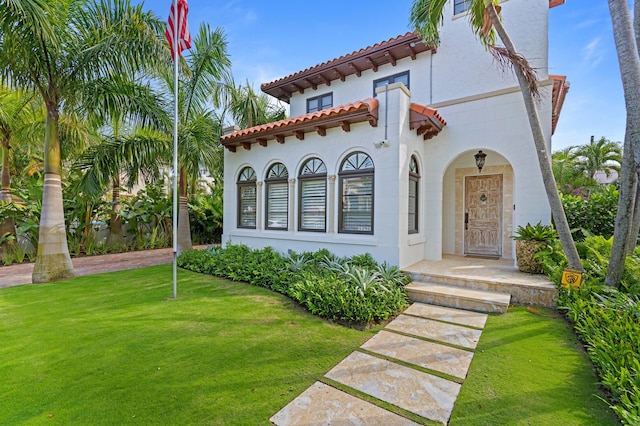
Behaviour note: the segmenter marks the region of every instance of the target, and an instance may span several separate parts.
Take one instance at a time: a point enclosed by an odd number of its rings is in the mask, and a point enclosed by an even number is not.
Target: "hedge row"
[[[230,244],[223,248],[215,247],[204,250],[193,250],[182,253],[178,258],[178,266],[194,271],[268,288],[286,295],[303,305],[313,314],[335,321],[361,326],[387,319],[404,309],[408,304],[404,287],[411,279],[396,267],[378,263],[368,254],[344,258],[336,257],[326,250],[283,256],[269,247],[261,250],[251,249],[247,246]]]

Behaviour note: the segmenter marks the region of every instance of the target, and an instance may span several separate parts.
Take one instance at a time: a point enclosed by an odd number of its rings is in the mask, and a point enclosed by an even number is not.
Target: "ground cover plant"
[[[165,300],[171,293],[171,265],[81,277],[64,282],[7,288],[0,290],[0,424],[202,424],[267,425],[270,417],[371,336],[377,330],[360,331],[330,323],[306,312],[290,299],[266,289],[181,270],[178,275],[179,297],[175,300]]]
[[[521,425],[611,425],[620,424],[604,400],[604,395],[597,385],[597,378],[591,366],[587,355],[568,324],[555,310],[530,307],[512,307],[505,315],[490,315],[478,345],[467,377],[463,385],[450,420],[450,425],[496,425],[500,424]]]
[[[584,268],[583,283],[579,289],[564,288],[559,285],[562,270],[565,265],[557,247],[550,246],[541,256],[546,272],[559,286],[558,307],[566,316],[583,342],[602,383],[609,391],[608,395],[613,409],[625,424],[640,424],[640,251],[636,247],[636,252],[627,257],[622,281],[617,288],[604,285],[604,281],[611,252],[612,240],[599,236],[586,238],[579,246]]]
[[[340,258],[333,255],[325,249],[314,253],[294,253],[284,256],[268,247],[264,249],[253,249],[241,244],[229,244],[223,248],[218,246],[207,250],[196,250],[183,253],[179,256],[178,265],[186,269],[244,282],[263,287],[285,294],[305,307],[312,313],[331,320],[343,322],[356,326],[362,326],[388,319],[398,313],[409,304],[403,287],[411,280],[396,267],[378,263],[368,254],[358,255],[347,258]]]

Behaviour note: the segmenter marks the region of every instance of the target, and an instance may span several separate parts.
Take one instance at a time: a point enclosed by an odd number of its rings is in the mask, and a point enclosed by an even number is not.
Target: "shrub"
[[[411,279],[396,267],[377,263],[370,254],[359,255],[351,258],[339,258],[324,249],[314,253],[291,253],[287,258],[269,248],[251,250],[248,246],[230,244],[223,248],[202,251],[192,250],[181,254],[178,259],[178,265],[184,268],[268,288],[286,295],[303,305],[312,313],[331,320],[344,322],[356,325],[364,325],[376,321],[384,320],[396,314],[408,304],[404,287]]]
[[[590,235],[600,235],[608,238],[613,235],[619,192],[613,185],[608,185],[599,192],[595,192],[587,200],[579,196],[566,195],[560,194],[567,218],[574,240],[581,241]]]
[[[583,275],[583,283],[578,290],[559,288],[558,308],[566,312],[566,316],[573,324],[574,328],[584,343],[603,385],[610,390],[612,398],[612,408],[625,424],[640,424],[640,265],[640,251],[628,256],[622,281],[619,288],[606,286],[604,282],[612,245],[612,238],[596,236],[586,238],[578,247],[585,271]],[[562,270],[567,260],[558,252],[559,248],[550,246],[549,250],[539,254],[546,272],[559,285]]]

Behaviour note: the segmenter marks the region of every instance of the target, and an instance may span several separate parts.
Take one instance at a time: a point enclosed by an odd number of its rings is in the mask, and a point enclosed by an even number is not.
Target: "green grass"
[[[373,334],[375,330],[363,332],[334,325],[308,314],[284,296],[259,288],[179,270],[178,300],[166,300],[171,294],[171,266],[160,266],[136,270],[82,277],[66,282],[8,288],[0,292],[0,424],[225,424],[244,425],[269,424],[269,418]]]
[[[450,425],[496,425],[500,424],[519,425],[611,425],[620,424],[612,410],[598,397],[604,397],[597,383],[597,378],[585,352],[567,323],[556,311],[537,308],[539,314],[535,314],[522,307],[514,307],[505,315],[490,316],[477,348],[468,376],[464,383],[450,421]]]
[[[171,300],[171,266],[169,265],[83,277],[66,282],[0,289],[0,425],[81,424],[202,424],[267,425],[269,418],[375,333],[377,329],[359,331],[331,324],[309,314],[288,298],[265,289],[180,270],[177,300]],[[618,424],[614,414],[596,395],[601,395],[588,359],[566,322],[553,311],[539,309],[543,315],[535,315],[524,308],[514,308],[506,315],[490,316],[451,419],[451,425],[553,425]]]

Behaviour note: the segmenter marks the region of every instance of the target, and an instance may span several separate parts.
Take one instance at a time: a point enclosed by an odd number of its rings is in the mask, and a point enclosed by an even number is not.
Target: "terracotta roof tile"
[[[411,103],[410,108],[410,129],[416,129],[418,135],[423,135],[424,140],[430,139],[438,134],[447,123],[440,115],[437,110],[417,103]]]
[[[553,80],[552,97],[552,135],[555,131],[566,96],[570,87],[569,82],[566,81],[566,76],[554,75],[549,75],[549,79]]]
[[[221,143],[229,149],[234,148],[241,145],[245,147],[256,142],[266,145],[266,141],[273,139],[284,142],[284,137],[294,135],[300,139],[304,139],[304,133],[315,131],[322,135],[329,128],[341,126],[348,132],[350,124],[365,121],[369,121],[372,126],[377,126],[379,100],[370,98],[298,116],[241,130],[221,137]]]
[[[426,46],[420,36],[415,33],[409,32],[407,33],[317,65],[279,79],[261,85],[262,91],[287,102],[292,92],[303,91],[309,88],[315,89],[320,85],[325,84],[330,85],[331,81],[339,79],[344,81],[346,76],[354,74],[359,75],[364,71],[370,69],[377,71],[379,66],[390,63],[395,66],[397,60],[408,57],[415,59],[417,54],[430,50],[435,51],[434,47]]]

